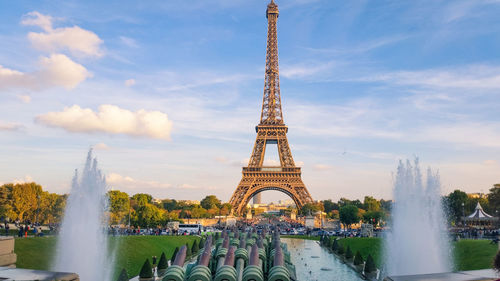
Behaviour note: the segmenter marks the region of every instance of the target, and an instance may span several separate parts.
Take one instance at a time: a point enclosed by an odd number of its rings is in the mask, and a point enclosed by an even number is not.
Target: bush
[[[332,251],[337,252],[338,250],[338,240],[335,238],[333,242],[331,247]]]
[[[171,260],[171,264],[173,263],[177,254],[179,250],[179,247],[175,247],[177,248],[175,249],[172,256],[170,260]]]
[[[339,243],[338,247],[337,252],[339,255],[343,255],[345,252],[345,250],[342,244]]]
[[[186,243],[186,257],[190,257],[192,255],[191,248],[189,245],[189,243]]]
[[[325,245],[327,248],[331,247],[331,245],[332,241],[330,237],[325,237],[326,241],[325,240]]]
[[[126,270],[124,267],[121,271],[119,276],[118,277],[117,281],[129,281],[128,275]]]
[[[375,272],[377,270],[373,257],[369,254],[366,260],[365,266],[364,270],[366,271],[364,272]]]
[[[220,232],[216,232],[215,235],[215,240],[218,240],[220,237]]]
[[[345,254],[346,259],[350,259],[353,258],[353,254],[349,245],[348,244]]]
[[[158,263],[158,269],[165,269],[169,266],[168,265],[165,253],[163,251],[162,253]]]
[[[363,264],[364,261],[359,251],[357,251],[355,255],[353,263],[355,264],[353,265],[359,265]]]
[[[142,278],[151,278],[153,277],[152,268],[149,259],[146,259],[140,271],[139,277]]]
[[[195,240],[192,247],[191,252],[194,254],[196,254],[199,250],[200,249],[199,242],[201,242],[201,240],[199,241]]]

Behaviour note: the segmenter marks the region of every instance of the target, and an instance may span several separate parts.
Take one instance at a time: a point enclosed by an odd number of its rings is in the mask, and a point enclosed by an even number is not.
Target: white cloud
[[[106,176],[106,182],[111,186],[118,189],[122,188],[129,189],[167,189],[172,187],[172,185],[167,183],[163,183],[156,181],[149,181],[137,180],[133,178],[128,176],[124,176],[116,173],[111,173]]]
[[[92,147],[95,149],[98,150],[108,150],[110,148],[107,144],[103,143],[98,143]]]
[[[26,73],[6,68],[0,65],[0,89],[19,88],[35,90],[48,88],[56,86],[61,86],[67,89],[75,88],[76,86],[92,75],[85,67],[73,61],[63,54],[53,54],[48,57],[41,57],[39,61],[39,70],[31,73]],[[22,101],[29,100],[25,96]]]
[[[315,164],[314,166],[313,164],[313,169],[317,171],[324,171],[332,169],[333,167],[329,165],[325,164]]]
[[[47,15],[44,15],[36,11],[32,11],[34,12],[30,12],[23,16],[23,20],[21,22],[22,25],[27,25],[38,26],[42,28],[42,29],[46,31],[50,31],[52,29],[52,25],[54,20],[51,16]]]
[[[486,165],[490,166],[491,165],[498,165],[498,162],[495,160],[490,160],[492,159],[483,161],[483,164]]]
[[[280,72],[280,75],[286,78],[293,79],[299,78],[297,79],[313,76],[321,72],[323,72],[335,66],[335,63],[332,61],[326,61],[328,62],[314,63],[307,63],[292,65],[283,65]]]
[[[133,48],[137,48],[139,47],[136,41],[132,38],[124,36],[120,36],[120,39],[123,44],[129,47]]]
[[[4,123],[0,121],[0,131],[16,131],[20,130],[23,126],[19,124],[13,123]]]
[[[135,79],[127,79],[129,80],[125,80],[124,85],[125,83],[125,86],[129,87],[135,85],[136,83]]]
[[[158,111],[147,111],[143,109],[133,112],[114,105],[101,105],[96,113],[91,108],[82,108],[76,104],[71,107],[66,107],[62,112],[51,112],[36,117],[36,121],[42,124],[52,127],[58,127],[70,132],[81,132],[86,133],[103,132],[113,134],[123,134],[133,136],[138,136],[169,140],[172,127],[172,122],[165,113]]]
[[[12,181],[14,184],[18,184],[29,183],[34,182],[33,178],[29,175],[27,175],[23,178],[19,179],[15,179]]]
[[[28,95],[17,95],[17,98],[23,102],[24,103],[30,103],[31,101],[31,97]]]
[[[445,124],[438,126],[431,126],[423,129],[415,135],[416,140],[427,141],[435,141],[458,144],[478,146],[481,147],[485,147],[500,148],[500,126],[494,124],[480,123],[464,123],[462,124]]]
[[[90,72],[88,72],[86,68],[81,65],[76,63],[66,56],[61,54],[53,54],[49,57],[42,57],[40,60],[40,64],[43,70],[43,71],[38,73],[37,77],[43,81],[47,81],[48,85],[59,85],[64,87],[68,89],[72,89],[87,78],[91,76]]]
[[[401,85],[409,85],[425,87],[440,88],[471,89],[500,89],[500,67],[496,67],[485,65],[468,65],[460,67],[455,67],[452,69],[442,68],[444,69],[432,69],[417,71],[399,71],[380,74],[359,79],[361,81],[366,81],[370,82],[377,81],[388,82]]]
[[[28,38],[34,47],[41,50],[53,53],[63,50],[67,50],[73,55],[85,57],[86,56],[99,57],[103,55],[103,52],[100,47],[103,42],[95,33],[81,28],[77,26],[60,28],[53,28],[53,18],[35,11],[26,14],[21,22],[24,25],[32,25],[41,27],[44,31],[39,33],[33,32],[28,32]]]

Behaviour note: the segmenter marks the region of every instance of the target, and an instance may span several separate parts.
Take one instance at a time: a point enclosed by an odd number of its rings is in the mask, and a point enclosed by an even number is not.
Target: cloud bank
[[[17,88],[35,90],[40,90],[56,86],[60,86],[68,89],[72,89],[92,75],[85,67],[73,61],[65,55],[61,54],[53,54],[48,57],[41,57],[38,62],[39,70],[31,73],[25,73],[7,68],[0,65],[0,90],[5,89]]]
[[[49,52],[68,51],[73,55],[80,57],[99,57],[103,55],[103,52],[100,46],[104,42],[96,34],[90,31],[83,29],[78,26],[57,28],[53,28],[54,19],[50,16],[42,14],[36,11],[34,11],[25,15],[21,23],[23,25],[40,27],[44,32],[28,32],[28,38],[34,47],[40,50]]]
[[[43,124],[47,126],[61,128],[69,132],[91,133],[102,132],[112,134],[123,134],[132,136],[149,137],[149,138],[170,140],[170,135],[172,127],[172,122],[165,113],[158,111],[147,111],[143,109],[133,112],[114,105],[101,105],[96,112],[89,108],[82,108],[76,104],[72,106],[64,108],[62,112],[50,112],[36,117],[36,122]]]

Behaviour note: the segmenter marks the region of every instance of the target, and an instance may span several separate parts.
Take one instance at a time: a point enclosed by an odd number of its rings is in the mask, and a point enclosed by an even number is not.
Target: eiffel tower
[[[230,200],[235,214],[242,215],[250,199],[262,192],[268,190],[275,190],[283,192],[292,198],[299,209],[305,204],[314,202],[301,178],[301,168],[295,166],[287,138],[288,127],[284,124],[281,104],[279,78],[277,37],[277,21],[279,13],[277,4],[272,0],[267,7],[266,15],[268,22],[265,81],[260,124],[256,126],[257,135],[252,154],[247,167],[243,167],[241,180]],[[264,156],[266,149],[266,145],[277,145],[280,162],[280,166],[264,166]]]

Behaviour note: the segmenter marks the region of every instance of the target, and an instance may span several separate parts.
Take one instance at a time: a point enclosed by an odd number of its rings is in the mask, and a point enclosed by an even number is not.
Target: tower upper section
[[[284,125],[281,103],[279,77],[278,51],[277,36],[277,21],[279,14],[278,5],[272,0],[267,7],[266,16],[268,20],[267,46],[266,53],[265,83],[264,88],[263,101],[260,125]]]

